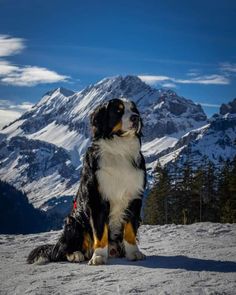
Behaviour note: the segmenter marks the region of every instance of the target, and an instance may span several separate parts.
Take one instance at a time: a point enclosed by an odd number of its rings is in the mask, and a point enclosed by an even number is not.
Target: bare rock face
[[[236,97],[235,99],[227,104],[222,104],[220,108],[220,114],[223,115],[228,114],[226,113],[232,114],[236,114]]]
[[[167,158],[166,165],[171,167],[172,164],[180,166],[184,164],[185,161],[191,159],[195,166],[202,165],[206,160],[211,162],[218,166],[222,161],[231,160],[236,156],[236,99],[235,99],[227,104],[222,104],[219,113],[214,115],[205,126],[191,131],[180,138],[175,144],[175,145],[162,151],[158,156],[161,163]]]

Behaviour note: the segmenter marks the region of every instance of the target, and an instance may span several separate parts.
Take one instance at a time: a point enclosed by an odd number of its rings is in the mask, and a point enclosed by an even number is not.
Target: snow
[[[27,179],[24,171],[29,164],[19,165],[20,155],[15,158],[11,159],[10,157],[6,158],[2,161],[7,169],[3,172],[0,168],[1,179],[4,181],[8,181],[14,183],[15,186],[21,189],[21,180],[25,181],[24,192],[33,196],[29,200],[36,208],[40,207],[44,209],[43,205],[51,198],[55,197],[72,196],[75,194],[78,188],[78,183],[76,182],[73,184],[68,185],[69,180],[62,181],[59,173],[57,170],[51,171],[51,168],[47,169],[47,174],[43,175],[41,171],[39,171],[42,175],[38,178],[27,183],[26,180]],[[37,153],[38,157],[44,156]],[[43,162],[39,158],[39,162]]]
[[[173,135],[169,136],[165,136],[161,138],[156,138],[153,140],[149,142],[143,144],[142,149],[144,156],[146,157],[154,155],[156,155],[162,151],[170,147],[173,147],[176,142],[178,141],[178,137]]]
[[[200,165],[203,163],[205,158],[209,160],[216,165],[219,166],[220,162],[220,158],[226,161],[228,159],[233,159],[236,155],[236,149],[235,145],[236,137],[236,119],[230,119],[226,120],[221,118],[216,118],[218,119],[211,120],[211,123],[201,127],[202,128],[195,129],[187,133],[179,139],[179,141],[175,144],[168,150],[162,154],[159,160],[162,165],[168,165],[168,163],[174,160],[177,164],[178,161],[181,162],[181,157],[186,154],[185,148],[190,146],[191,150],[191,161]],[[153,164],[149,166],[155,167]]]
[[[142,147],[142,151],[145,157],[147,157],[147,158],[154,155],[158,155],[161,152],[171,147],[175,147],[174,146],[178,141],[181,137],[184,137],[186,133],[188,131],[184,130],[186,131],[175,132],[177,133],[172,133],[171,135],[167,135],[159,138],[154,138],[153,140],[145,142],[143,142]],[[197,125],[197,123],[194,124]],[[188,135],[189,133],[189,132],[187,133]]]
[[[235,294],[236,286],[236,224],[197,223],[192,225],[141,226],[139,233],[140,237],[140,249],[148,256],[145,261],[130,262],[125,259],[110,259],[108,265],[98,266],[89,266],[85,263],[80,264],[65,262],[48,264],[39,266],[26,264],[26,257],[30,250],[37,245],[55,241],[60,232],[54,232],[26,235],[0,235],[0,294],[132,294],[225,294]]]
[[[57,108],[62,104],[67,102],[69,98],[67,98],[71,96],[75,93],[73,91],[62,88],[58,88],[53,91],[50,92],[43,96],[39,103],[34,106],[33,109],[38,108],[41,106],[51,105],[52,106],[56,109]]]
[[[185,147],[185,146],[181,147],[180,148],[173,151],[159,158],[159,163],[160,161],[161,166],[165,166],[168,163],[175,160],[181,152]],[[149,165],[152,169],[157,166],[157,161],[155,161]]]
[[[228,127],[227,132],[224,130],[216,132],[213,132],[210,130],[204,134],[200,134],[198,138],[197,136],[195,147],[194,145],[193,152],[197,151],[206,156],[213,162],[218,162],[219,157],[221,157],[226,160],[231,158],[233,156],[231,155],[236,155],[236,150],[234,142],[235,142],[236,138],[236,136],[235,129],[229,128]],[[226,144],[222,147],[220,146],[219,141],[224,139],[227,138],[230,140],[230,144],[226,145]]]
[[[16,111],[8,110],[1,110],[0,108],[0,129],[1,129],[5,126],[10,123],[14,120],[19,118],[20,117],[22,113]]]
[[[69,130],[68,126],[57,124],[54,121],[43,128],[39,131],[29,135],[26,135],[27,138],[45,141],[53,144],[57,146],[62,147],[68,151],[71,157],[72,162],[75,166],[79,166],[81,163],[81,156],[85,151],[89,143],[89,138],[85,138],[84,134],[80,134],[74,130]]]
[[[26,120],[18,120],[16,121],[6,128],[1,130],[1,133],[4,134],[8,135],[9,140],[12,137],[20,135],[23,133],[22,129],[20,127],[24,122]]]

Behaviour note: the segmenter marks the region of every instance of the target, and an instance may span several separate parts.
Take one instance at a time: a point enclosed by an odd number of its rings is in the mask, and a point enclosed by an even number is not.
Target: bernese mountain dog
[[[106,264],[109,257],[125,257],[129,260],[140,260],[146,257],[139,249],[137,243],[137,231],[141,221],[140,213],[142,204],[142,197],[146,182],[146,174],[144,157],[141,152],[141,135],[142,121],[135,103],[126,99],[113,99],[97,107],[90,117],[93,136],[91,145],[85,154],[79,187],[71,214],[66,218],[63,232],[55,245],[44,245],[32,250],[27,259],[28,263],[43,263],[51,261],[60,261],[81,262],[87,260],[89,265],[97,265]]]

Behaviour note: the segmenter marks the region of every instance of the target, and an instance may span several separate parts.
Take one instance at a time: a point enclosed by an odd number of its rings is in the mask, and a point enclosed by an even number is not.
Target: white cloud
[[[195,77],[198,76],[198,73],[190,72],[186,74],[188,75],[187,76],[191,77]]]
[[[225,63],[221,63],[220,66],[221,70],[226,71],[224,72],[236,73],[236,65],[235,63],[223,62]]]
[[[230,80],[226,77],[222,75],[214,74],[212,75],[207,75],[195,77],[191,79],[174,79],[174,82],[178,83],[187,84],[196,84],[213,85],[226,85],[230,84]]]
[[[200,102],[195,102],[196,104],[200,104],[201,106],[214,108],[218,108],[222,105],[218,104],[204,103]]]
[[[18,104],[6,99],[0,99],[0,110],[13,110],[21,113],[26,111],[30,109],[34,105],[30,102],[23,102],[19,104]]]
[[[154,85],[161,82],[165,82],[169,80],[169,81],[173,80],[171,78],[167,76],[147,75],[139,75],[138,77],[143,81],[150,85]]]
[[[199,69],[193,69],[195,68],[191,69],[190,69],[188,73],[186,75],[190,77],[195,77],[200,76],[200,72]]]
[[[59,74],[54,71],[48,70],[49,69],[33,66],[26,66],[24,67],[18,67],[10,72],[3,78],[2,77],[1,82],[7,84],[11,85],[24,86],[34,86],[38,84],[46,83],[65,82],[69,79],[69,77],[64,75]]]
[[[177,88],[177,85],[171,82],[166,82],[168,83],[164,83],[163,82],[162,87],[169,88]]]
[[[0,77],[5,76],[12,73],[13,72],[18,70],[20,68],[18,67],[13,65],[9,62],[4,60],[0,60]]]
[[[60,82],[68,82],[70,77],[63,75],[57,73],[57,72],[48,69],[44,67],[33,66],[29,65],[15,65],[8,61],[4,59],[0,59],[0,82],[4,84],[10,85],[21,86],[34,86],[40,84],[44,84]],[[20,53],[25,47],[24,43],[24,39],[20,38],[16,38],[5,35],[0,35],[0,58],[8,56],[13,54]]]
[[[165,83],[188,84],[192,84],[213,85],[226,85],[230,84],[230,80],[226,77],[223,75],[214,74],[212,75],[207,75],[199,76],[188,79],[179,79],[167,76],[151,75],[140,75],[139,78],[148,84],[152,85],[159,84],[163,85]]]
[[[23,102],[19,104],[17,104],[8,100],[6,100],[2,99],[1,101],[0,99],[0,129],[11,122],[20,117],[25,111],[30,110],[33,105],[32,103],[28,102]]]
[[[25,47],[24,43],[24,39],[21,38],[17,38],[6,35],[0,35],[0,57],[10,56],[11,55],[16,54],[22,51]]]

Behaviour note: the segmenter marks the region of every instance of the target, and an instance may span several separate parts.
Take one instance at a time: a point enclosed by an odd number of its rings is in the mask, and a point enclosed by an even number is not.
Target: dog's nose
[[[133,114],[132,116],[131,114],[130,121],[133,122],[135,124],[139,122],[139,116],[135,114]]]

